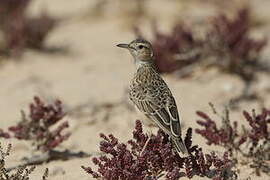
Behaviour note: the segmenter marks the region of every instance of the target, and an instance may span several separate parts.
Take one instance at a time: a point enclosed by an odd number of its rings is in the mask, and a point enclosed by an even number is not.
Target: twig
[[[91,154],[80,151],[81,152],[72,152],[68,150],[62,151],[58,151],[52,150],[42,154],[41,155],[37,155],[30,158],[25,159],[25,162],[19,165],[13,167],[7,168],[7,171],[10,171],[19,167],[23,166],[36,165],[51,161],[56,160],[67,160],[75,158],[82,158],[89,157],[93,155],[100,154],[98,153],[93,153]]]
[[[253,93],[251,92],[252,82],[250,81],[244,81],[244,86],[240,95],[235,97],[234,98],[230,100],[230,107],[235,109],[236,107],[237,109],[237,104],[238,104],[244,101],[249,101],[258,100],[262,105],[264,100],[264,99],[257,94],[258,93],[253,92]]]

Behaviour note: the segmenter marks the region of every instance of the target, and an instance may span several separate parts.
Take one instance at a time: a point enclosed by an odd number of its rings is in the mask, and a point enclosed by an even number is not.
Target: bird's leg
[[[140,155],[143,153],[147,146],[150,140],[153,133],[152,132],[152,127],[154,127],[150,124],[153,124],[149,122],[151,122],[149,118],[147,117],[148,118],[143,120],[145,121],[142,121],[142,125],[145,127],[147,127],[150,129],[146,130],[147,139],[140,153]]]
[[[152,134],[151,130],[146,132],[147,136],[147,139],[140,153],[140,155],[143,153],[146,148],[148,144],[151,139]]]

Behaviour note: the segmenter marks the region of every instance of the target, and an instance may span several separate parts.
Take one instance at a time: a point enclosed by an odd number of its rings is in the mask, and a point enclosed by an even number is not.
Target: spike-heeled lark
[[[131,100],[141,112],[151,120],[161,129],[167,134],[168,134],[175,148],[179,154],[186,156],[188,153],[187,149],[181,137],[181,130],[180,121],[176,104],[175,100],[170,90],[165,82],[157,71],[155,67],[153,50],[151,45],[148,41],[141,39],[137,39],[128,44],[119,44],[116,46],[128,49],[134,59],[136,66],[136,72],[131,82],[130,87],[130,91],[129,95]]]

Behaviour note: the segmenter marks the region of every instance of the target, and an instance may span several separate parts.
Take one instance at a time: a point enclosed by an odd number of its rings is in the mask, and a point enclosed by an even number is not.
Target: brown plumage
[[[154,65],[153,51],[150,43],[144,40],[136,40],[128,44],[121,44],[117,46],[121,47],[126,48],[130,51],[134,58],[137,68],[137,70],[131,82],[130,87],[130,91],[129,95],[131,100],[142,113],[150,119],[160,128],[167,134],[169,135],[177,151],[185,155],[188,154],[186,147],[182,140],[181,136],[181,132],[180,121],[176,104],[173,96],[170,90],[165,82],[157,71]]]

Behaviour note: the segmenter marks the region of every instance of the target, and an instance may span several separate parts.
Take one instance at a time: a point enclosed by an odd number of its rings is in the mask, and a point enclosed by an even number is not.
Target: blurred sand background
[[[73,112],[66,117],[71,126],[68,130],[72,132],[71,137],[61,145],[62,149],[69,149],[73,151],[97,152],[100,139],[98,133],[113,134],[123,142],[131,137],[135,120],[142,117],[135,111],[129,109],[126,103],[126,90],[135,69],[133,65],[131,57],[128,52],[116,48],[116,43],[129,42],[135,38],[131,25],[135,19],[129,14],[132,9],[132,4],[123,4],[123,0],[109,1],[104,14],[98,15],[92,10],[98,0],[79,0],[75,1],[57,0],[33,0],[29,9],[30,14],[38,14],[44,9],[52,16],[62,20],[46,41],[46,45],[51,46],[67,47],[67,53],[62,53],[49,54],[31,51],[25,52],[21,59],[8,59],[1,64],[0,69],[1,86],[0,91],[0,99],[1,128],[5,129],[9,126],[14,124],[20,120],[20,109],[26,110],[34,95],[37,95],[49,101],[58,98],[63,102],[67,111]],[[198,127],[195,121],[199,118],[194,113],[199,110],[211,113],[208,102],[214,103],[221,112],[223,107],[233,97],[240,93],[243,86],[242,82],[234,76],[221,74],[214,70],[210,70],[194,76],[193,78],[179,79],[171,75],[163,75],[165,79],[175,96],[183,123],[184,133],[188,127]],[[146,4],[146,16],[136,21],[150,40],[151,19],[156,18],[160,29],[167,32],[176,20],[186,20],[203,22],[210,16],[221,10],[230,12],[231,9],[226,9],[218,6],[213,6],[210,0],[205,2],[195,1],[190,2],[173,0],[149,0]],[[54,161],[47,164],[39,165],[30,177],[39,180],[47,166],[50,172],[49,180],[89,180],[93,178],[81,169],[81,165],[91,165],[90,157],[65,161]],[[254,29],[254,36],[266,36],[270,41],[270,1],[266,0],[251,1],[252,9],[256,18],[263,21],[263,25]],[[1,140],[2,144],[12,143],[13,147],[11,154],[7,162],[7,167],[19,164],[22,157],[28,156],[31,149],[28,142],[20,142],[16,140]],[[266,107],[270,107],[269,82],[270,78],[261,74],[254,88],[264,98]],[[260,109],[261,104],[255,101],[250,102],[242,102],[237,110],[232,111],[232,119],[238,119],[240,123],[244,119],[241,115],[242,110]],[[204,139],[194,133],[193,140],[207,151],[214,150],[222,152],[222,149],[206,145]],[[243,166],[240,173],[240,179],[250,176],[254,179],[266,179],[266,177],[255,177],[247,167]],[[113,104],[112,108],[99,108],[93,113],[92,108],[104,103]],[[263,56],[269,60],[270,44],[264,50]],[[204,179],[195,176],[194,179]],[[84,105],[82,109],[78,107]]]

